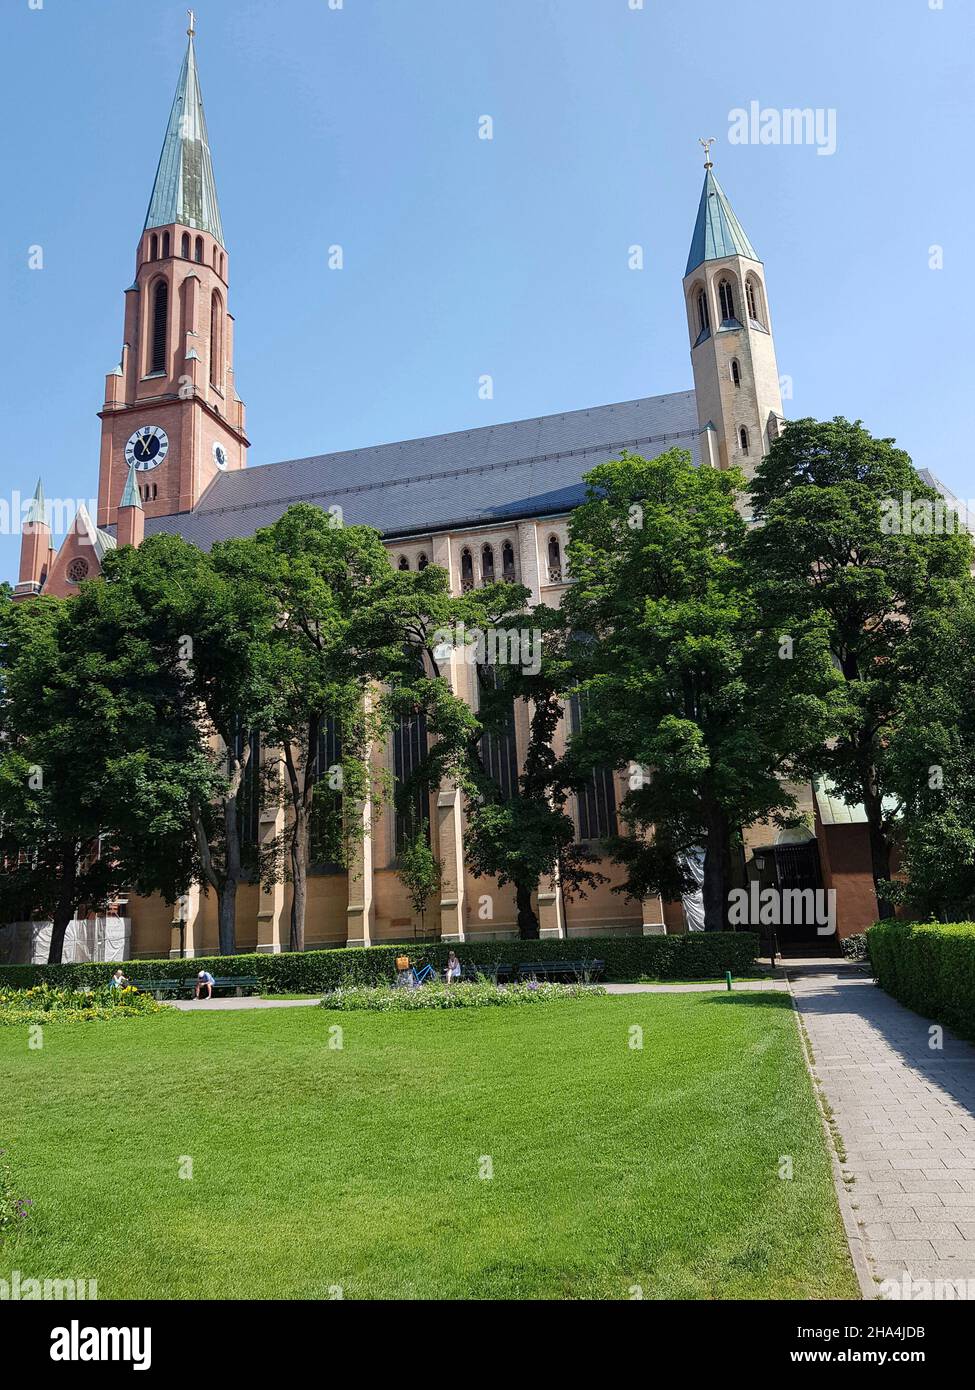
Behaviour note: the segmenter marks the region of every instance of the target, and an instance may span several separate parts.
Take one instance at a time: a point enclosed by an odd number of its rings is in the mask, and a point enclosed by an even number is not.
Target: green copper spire
[[[136,482],[136,470],[134,465],[130,465],[126,484],[119,504],[120,508],[133,507],[142,510],[142,502],[139,488]]]
[[[211,234],[223,245],[223,235],[193,41],[194,31],[192,13],[188,44],[181,70],[146,219],[145,229],[166,226],[176,223]]]
[[[712,165],[708,156],[705,179],[690,249],[685,276],[705,262],[738,255],[755,261],[759,259],[713,172]],[[713,142],[703,142],[706,146]]]
[[[46,503],[41,479],[39,478],[36,486],[34,495],[24,519],[24,525],[47,524],[47,514]]]

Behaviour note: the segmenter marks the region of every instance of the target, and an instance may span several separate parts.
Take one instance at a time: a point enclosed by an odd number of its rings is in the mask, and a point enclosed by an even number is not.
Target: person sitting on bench
[[[210,972],[203,970],[198,973],[197,981],[195,989],[195,997],[199,999],[203,998],[212,999],[213,988],[215,981],[213,976]]]
[[[448,984],[461,978],[461,964],[455,952],[451,950],[448,955],[445,973],[445,982]]]
[[[111,988],[121,988],[128,985],[129,981],[120,968],[113,973],[110,983]]]

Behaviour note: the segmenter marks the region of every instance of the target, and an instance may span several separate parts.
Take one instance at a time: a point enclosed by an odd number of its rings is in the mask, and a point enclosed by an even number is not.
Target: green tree
[[[160,697],[155,714],[160,724],[170,722],[178,745],[192,750],[192,756],[168,764],[174,804],[182,808],[184,835],[190,846],[196,877],[217,899],[220,954],[234,954],[237,892],[250,871],[241,837],[241,797],[247,776],[260,774],[249,766],[256,739],[270,728],[273,697],[272,647],[277,617],[273,599],[258,577],[241,572],[233,547],[248,542],[230,542],[207,555],[177,536],[159,535],[148,538],[137,550],[128,547],[106,556],[99,586],[118,603],[118,625],[126,641],[145,649],[157,674]],[[257,860],[257,877],[269,880],[276,868],[273,854]],[[155,863],[152,837],[145,836],[132,850]],[[155,887],[161,887],[166,875],[157,873]],[[161,698],[168,689],[176,692],[172,698]]]
[[[892,856],[901,828],[903,780],[893,769],[906,763],[895,750],[901,737],[910,736],[909,723],[917,692],[952,703],[945,687],[945,652],[937,635],[943,621],[969,601],[973,557],[970,539],[939,518],[938,495],[918,478],[908,455],[889,439],[875,439],[858,423],[839,418],[824,423],[806,419],[791,423],[758,468],[750,492],[756,522],[746,546],[748,568],[766,621],[789,634],[811,623],[824,632],[835,667],[842,679],[841,702],[830,738],[815,763],[848,803],[865,806],[879,917],[889,916],[893,909]],[[921,808],[925,798],[907,798]]]
[[[790,814],[796,802],[784,779],[801,777],[807,753],[826,737],[833,679],[823,637],[814,619],[792,625],[787,645],[755,605],[741,556],[746,525],[735,505],[742,478],[734,472],[694,467],[687,452],[674,449],[651,461],[627,454],[588,473],[586,500],[570,517],[569,567],[572,580],[563,604],[567,621],[577,636],[572,657],[577,680],[586,697],[586,719],[570,750],[578,766],[608,764],[626,770],[630,788],[619,810],[630,831],[616,845],[616,855],[628,870],[627,890],[637,898],[656,891],[669,897],[688,884],[678,859],[697,845],[705,848],[703,895],[707,930],[726,927],[733,876],[731,849],[744,825]]]
[[[560,613],[543,604],[526,611],[528,591],[520,586],[498,583],[472,596],[467,614],[468,632],[474,643],[465,649],[476,671],[478,690],[478,725],[468,743],[465,782],[468,814],[465,844],[467,863],[475,877],[494,876],[500,887],[514,886],[519,937],[536,940],[541,928],[533,899],[542,882],[553,883],[566,899],[582,895],[606,879],[592,867],[595,855],[577,840],[575,827],[565,805],[578,778],[555,752],[554,742],[572,680],[565,653],[566,634]],[[528,710],[528,740],[517,776],[501,775],[505,757],[485,760],[484,748],[497,739],[503,749],[514,736],[515,709],[523,704]]]
[[[885,750],[885,774],[888,787],[899,800],[898,841],[898,879],[891,884],[892,896],[919,916],[947,921],[970,920],[975,914],[975,703],[975,598],[971,593],[955,609],[924,615],[925,642],[930,662],[926,681],[905,692],[903,712]]]
[[[429,821],[423,820],[399,852],[397,873],[407,891],[412,912],[420,918],[421,936],[425,930],[425,911],[430,898],[440,890],[442,878],[442,861],[435,855],[430,843],[430,832]]]
[[[352,812],[370,788],[369,747],[386,739],[394,719],[404,713],[423,714],[434,741],[417,775],[427,789],[438,786],[461,755],[469,716],[444,681],[425,664],[432,625],[449,617],[448,576],[441,568],[402,572],[393,569],[379,533],[368,527],[344,526],[318,508],[298,504],[248,542],[230,542],[215,555],[215,563],[229,568],[242,580],[257,583],[270,598],[277,616],[270,644],[273,695],[267,731],[281,755],[287,817],[286,850],[292,887],[290,949],[303,950],[309,832],[313,817],[333,831],[332,853],[346,861],[354,840],[361,834],[361,816]],[[342,730],[341,784],[335,789],[329,816],[320,757],[322,733],[329,719]]]
[[[125,887],[148,892],[160,887],[171,898],[184,889],[193,871],[181,820],[178,781],[192,774],[195,739],[182,740],[177,722],[170,717],[178,691],[161,677],[151,652],[142,643],[126,641],[118,603],[98,585],[83,585],[79,596],[69,601],[45,598],[16,603],[0,601],[0,851],[7,867],[0,879],[0,912],[5,919],[52,917],[51,963],[60,962],[67,925],[79,913],[100,910]]]

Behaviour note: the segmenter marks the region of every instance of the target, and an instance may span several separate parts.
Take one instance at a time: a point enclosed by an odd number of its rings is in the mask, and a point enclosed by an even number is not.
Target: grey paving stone
[[[900,1279],[906,1270],[913,1280],[975,1279],[975,1048],[945,1030],[941,1052],[928,1048],[930,1021],[908,1011],[862,976],[845,975],[841,966],[834,973],[792,979],[792,990],[812,1047],[815,1072],[846,1150],[843,1175],[856,1180],[846,1186],[876,1280]]]

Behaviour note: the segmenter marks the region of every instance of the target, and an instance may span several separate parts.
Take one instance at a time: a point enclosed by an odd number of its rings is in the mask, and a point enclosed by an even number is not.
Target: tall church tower
[[[107,376],[103,410],[98,507],[98,527],[114,524],[132,466],[142,507],[148,518],[191,510],[219,472],[246,466],[245,410],[233,384],[233,320],[228,310],[229,267],[219,210],[194,48],[192,16],[188,41],[137,256],[135,282],[126,292],[123,350],[119,367]]]
[[[780,387],[763,266],[714,175],[709,142],[702,142],[707,150],[706,173],[683,284],[686,302],[699,421],[704,432],[705,452],[714,466],[725,468],[739,466],[749,478],[780,431],[783,419]]]

